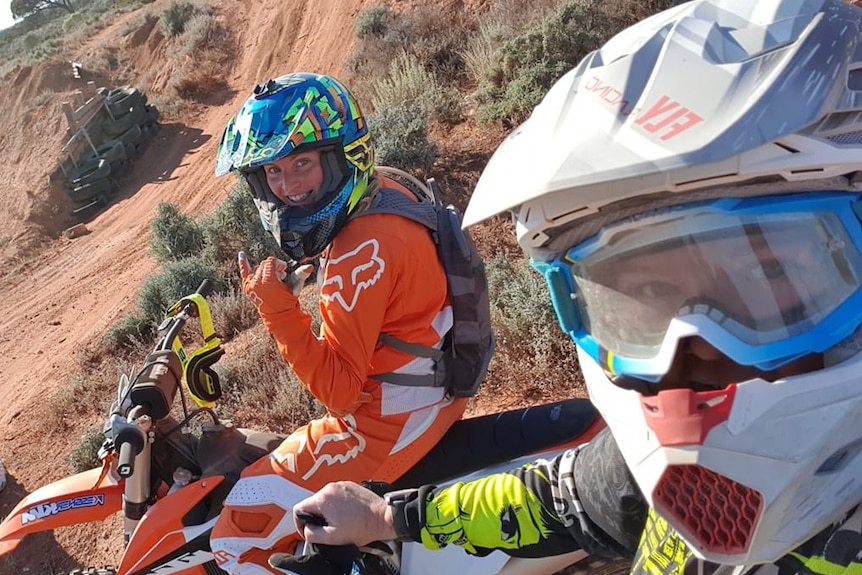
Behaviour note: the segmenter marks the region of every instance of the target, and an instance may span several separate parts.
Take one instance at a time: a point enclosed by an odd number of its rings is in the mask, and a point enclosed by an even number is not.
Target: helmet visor
[[[813,334],[859,291],[862,267],[859,221],[854,211],[857,194],[830,194],[828,199],[801,196],[717,201],[662,210],[607,226],[600,234],[569,250],[556,262],[566,270],[580,322],[579,335],[621,359],[646,360],[657,357],[668,340],[698,333],[739,363],[758,365],[815,351],[812,347],[834,342],[810,341]],[[858,324],[858,304],[846,321]],[[678,329],[680,323],[695,329]],[[838,329],[829,338],[847,331]],[[646,371],[661,371],[658,365]]]

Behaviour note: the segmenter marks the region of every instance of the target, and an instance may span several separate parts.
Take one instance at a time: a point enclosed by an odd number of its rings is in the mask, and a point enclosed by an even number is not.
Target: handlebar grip
[[[119,457],[117,471],[119,476],[123,478],[128,478],[134,473],[134,460],[137,455],[142,452],[144,445],[145,437],[142,431],[134,425],[126,423],[117,425],[115,436],[115,447],[118,447]]]
[[[201,283],[197,289],[197,293],[207,298],[211,293],[213,289],[213,283],[208,279],[204,279]]]
[[[134,448],[129,442],[123,442],[120,448],[117,470],[120,477],[127,478],[133,474],[134,470],[134,461],[136,454]]]

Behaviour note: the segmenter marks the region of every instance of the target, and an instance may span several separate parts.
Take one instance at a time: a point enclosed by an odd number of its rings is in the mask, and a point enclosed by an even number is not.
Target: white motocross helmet
[[[643,494],[700,558],[725,564],[771,563],[862,503],[862,300],[862,82],[861,9],[839,0],[694,0],[653,16],[620,33],[559,80],[529,118],[495,152],[479,181],[463,218],[466,226],[508,210],[513,212],[519,243],[546,278],[561,326],[575,341],[589,394],[607,422]],[[726,374],[697,373],[681,360],[684,347],[702,341],[737,367]]]

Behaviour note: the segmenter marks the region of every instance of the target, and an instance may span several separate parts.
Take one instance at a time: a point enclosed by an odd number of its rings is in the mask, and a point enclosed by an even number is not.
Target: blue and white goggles
[[[657,382],[670,368],[679,341],[684,337],[699,336],[736,362],[769,371],[807,354],[823,352],[850,336],[862,322],[862,235],[860,195],[852,193],[832,192],[738,199],[728,198],[661,209],[616,222],[549,262],[533,262],[533,266],[546,277],[560,325],[584,351],[610,372]]]

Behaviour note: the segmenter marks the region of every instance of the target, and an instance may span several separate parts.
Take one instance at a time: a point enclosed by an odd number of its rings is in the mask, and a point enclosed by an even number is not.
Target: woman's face
[[[324,177],[321,161],[322,150],[311,150],[303,152],[290,154],[285,157],[263,166],[267,181],[274,194],[287,205],[304,206],[313,204],[319,197]]]

